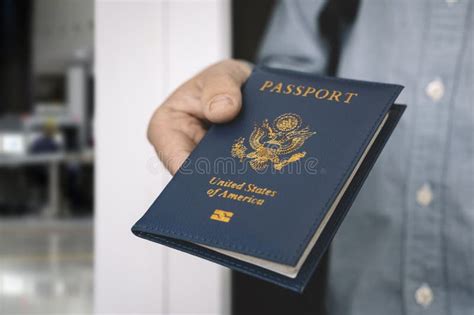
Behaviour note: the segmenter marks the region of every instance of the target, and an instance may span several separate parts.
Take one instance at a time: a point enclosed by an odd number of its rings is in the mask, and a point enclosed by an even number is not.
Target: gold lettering
[[[327,96],[331,93],[328,90],[324,89],[320,89],[316,92],[315,97],[318,99],[323,99],[327,98]],[[324,94],[322,97],[320,94],[320,92],[323,92]]]
[[[306,97],[312,95],[317,99],[321,100],[325,100],[339,102],[343,102],[347,104],[351,103],[354,97],[358,97],[358,93],[352,92],[344,92],[337,90],[332,90],[321,88],[316,88],[312,86],[298,85],[293,83],[275,82],[270,80],[266,80],[261,86],[259,90],[263,92],[268,92],[288,95],[301,96]],[[217,182],[218,179],[212,179]]]
[[[274,85],[273,81],[268,80],[264,82],[260,88],[260,91],[264,91],[264,90],[269,88]]]
[[[340,101],[339,97],[342,96],[342,92],[340,91],[334,90],[331,95],[328,99],[328,100],[333,101],[340,102]]]
[[[292,95],[299,96],[301,95],[304,88],[304,86],[300,86],[302,85],[296,87],[296,92],[292,93],[294,94]]]
[[[293,84],[288,84],[286,87],[284,94],[287,94],[285,95],[292,93],[293,89],[296,86]]]
[[[308,94],[316,92],[316,89],[312,87],[308,87],[307,89],[306,87],[306,90],[303,95],[305,98]]]
[[[212,198],[213,197],[222,189],[219,188],[217,189],[209,189],[207,192],[208,196]]]
[[[281,93],[283,85],[281,82],[280,82],[271,89],[270,92],[272,92],[272,93],[276,91],[277,93]]]
[[[358,96],[358,94],[356,93],[351,92],[347,92],[345,95],[347,96],[344,102],[345,103],[350,103],[353,96]]]

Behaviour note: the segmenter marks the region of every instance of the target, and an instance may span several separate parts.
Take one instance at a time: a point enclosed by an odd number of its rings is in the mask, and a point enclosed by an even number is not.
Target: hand
[[[246,62],[229,59],[210,66],[175,90],[154,113],[148,127],[148,138],[167,169],[174,175],[204,135],[210,123],[221,123],[229,121],[236,117],[241,108],[242,97],[240,88],[251,73],[251,67]]]

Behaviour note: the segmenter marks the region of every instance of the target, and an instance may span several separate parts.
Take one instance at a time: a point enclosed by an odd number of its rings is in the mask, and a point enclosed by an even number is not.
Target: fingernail
[[[223,108],[228,106],[232,106],[234,105],[233,101],[229,96],[225,95],[219,95],[217,96],[216,96],[210,101],[209,106],[209,110],[212,111],[216,109],[217,108]]]

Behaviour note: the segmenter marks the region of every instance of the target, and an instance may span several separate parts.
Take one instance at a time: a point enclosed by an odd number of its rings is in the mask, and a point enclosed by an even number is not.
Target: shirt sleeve
[[[258,53],[257,62],[270,67],[283,68],[315,73],[323,73],[329,58],[329,49],[320,34],[318,24],[318,17],[326,2],[325,0],[317,0],[313,1],[301,0],[281,0],[277,4],[271,18]]]

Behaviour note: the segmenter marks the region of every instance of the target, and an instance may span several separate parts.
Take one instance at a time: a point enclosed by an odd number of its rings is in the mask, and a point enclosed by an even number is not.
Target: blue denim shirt
[[[397,101],[408,105],[407,111],[374,168],[333,242],[330,254],[328,308],[331,314],[357,314],[364,315],[407,314],[474,315],[474,89],[473,20],[474,0],[362,0],[355,20],[343,43],[338,75],[342,77],[403,84],[405,89]],[[317,18],[325,1],[292,0],[279,3],[274,13],[261,48],[259,61],[270,66],[290,68],[310,72],[322,72],[327,62],[328,52],[318,29]]]

